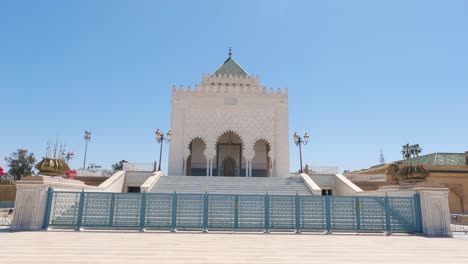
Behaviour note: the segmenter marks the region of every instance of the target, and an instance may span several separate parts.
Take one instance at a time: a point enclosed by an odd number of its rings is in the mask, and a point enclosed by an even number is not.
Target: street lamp
[[[86,141],[85,150],[84,161],[83,165],[83,169],[84,171],[86,167],[85,166],[86,162],[87,148],[88,141],[92,140],[91,139],[91,132],[89,131],[85,131],[84,140]]]
[[[293,136],[294,141],[296,145],[297,146],[299,147],[300,159],[300,168],[299,172],[302,173],[303,173],[302,160],[302,155],[301,146],[302,144],[305,145],[307,144],[309,139],[309,136],[306,132],[302,138],[301,138],[297,132],[295,132]]]
[[[75,156],[74,152],[68,152],[65,157],[67,165],[68,165],[68,161],[73,158],[74,154]]]
[[[169,143],[171,138],[172,132],[169,130],[165,137],[164,133],[159,129],[157,129],[155,133],[155,137],[157,142],[160,143],[160,153],[158,167],[158,171],[161,171],[161,164],[162,148],[163,142]]]

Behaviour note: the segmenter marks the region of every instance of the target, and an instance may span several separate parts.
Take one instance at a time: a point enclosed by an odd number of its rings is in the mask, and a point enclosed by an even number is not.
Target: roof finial
[[[230,46],[229,51],[229,57],[230,59],[232,55],[232,51]]]

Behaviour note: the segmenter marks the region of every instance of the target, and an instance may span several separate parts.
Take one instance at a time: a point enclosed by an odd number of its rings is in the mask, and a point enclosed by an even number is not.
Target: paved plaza
[[[0,263],[163,263],[357,263],[468,263],[468,240],[466,235],[459,235],[454,238],[430,238],[406,235],[385,236],[381,234],[354,235],[356,234],[330,235],[302,234],[298,235],[289,234],[215,233],[165,233],[109,232],[87,231],[81,232],[59,231],[37,232],[0,232]]]

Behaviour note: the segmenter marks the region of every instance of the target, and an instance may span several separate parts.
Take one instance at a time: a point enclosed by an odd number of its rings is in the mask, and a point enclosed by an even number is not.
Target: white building
[[[251,76],[232,58],[230,52],[227,60],[211,75],[203,75],[201,84],[197,85],[192,89],[190,86],[177,88],[173,85],[171,124],[172,137],[169,149],[169,164],[168,175],[207,176],[235,176],[254,177],[258,176],[277,177],[289,177],[288,97],[287,89],[269,89],[260,85],[258,76]]]

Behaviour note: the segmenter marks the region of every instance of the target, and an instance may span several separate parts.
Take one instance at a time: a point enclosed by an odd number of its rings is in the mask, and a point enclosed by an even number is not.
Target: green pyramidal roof
[[[248,77],[249,75],[235,60],[230,57],[215,71],[216,72],[212,75],[231,75],[235,76]]]

